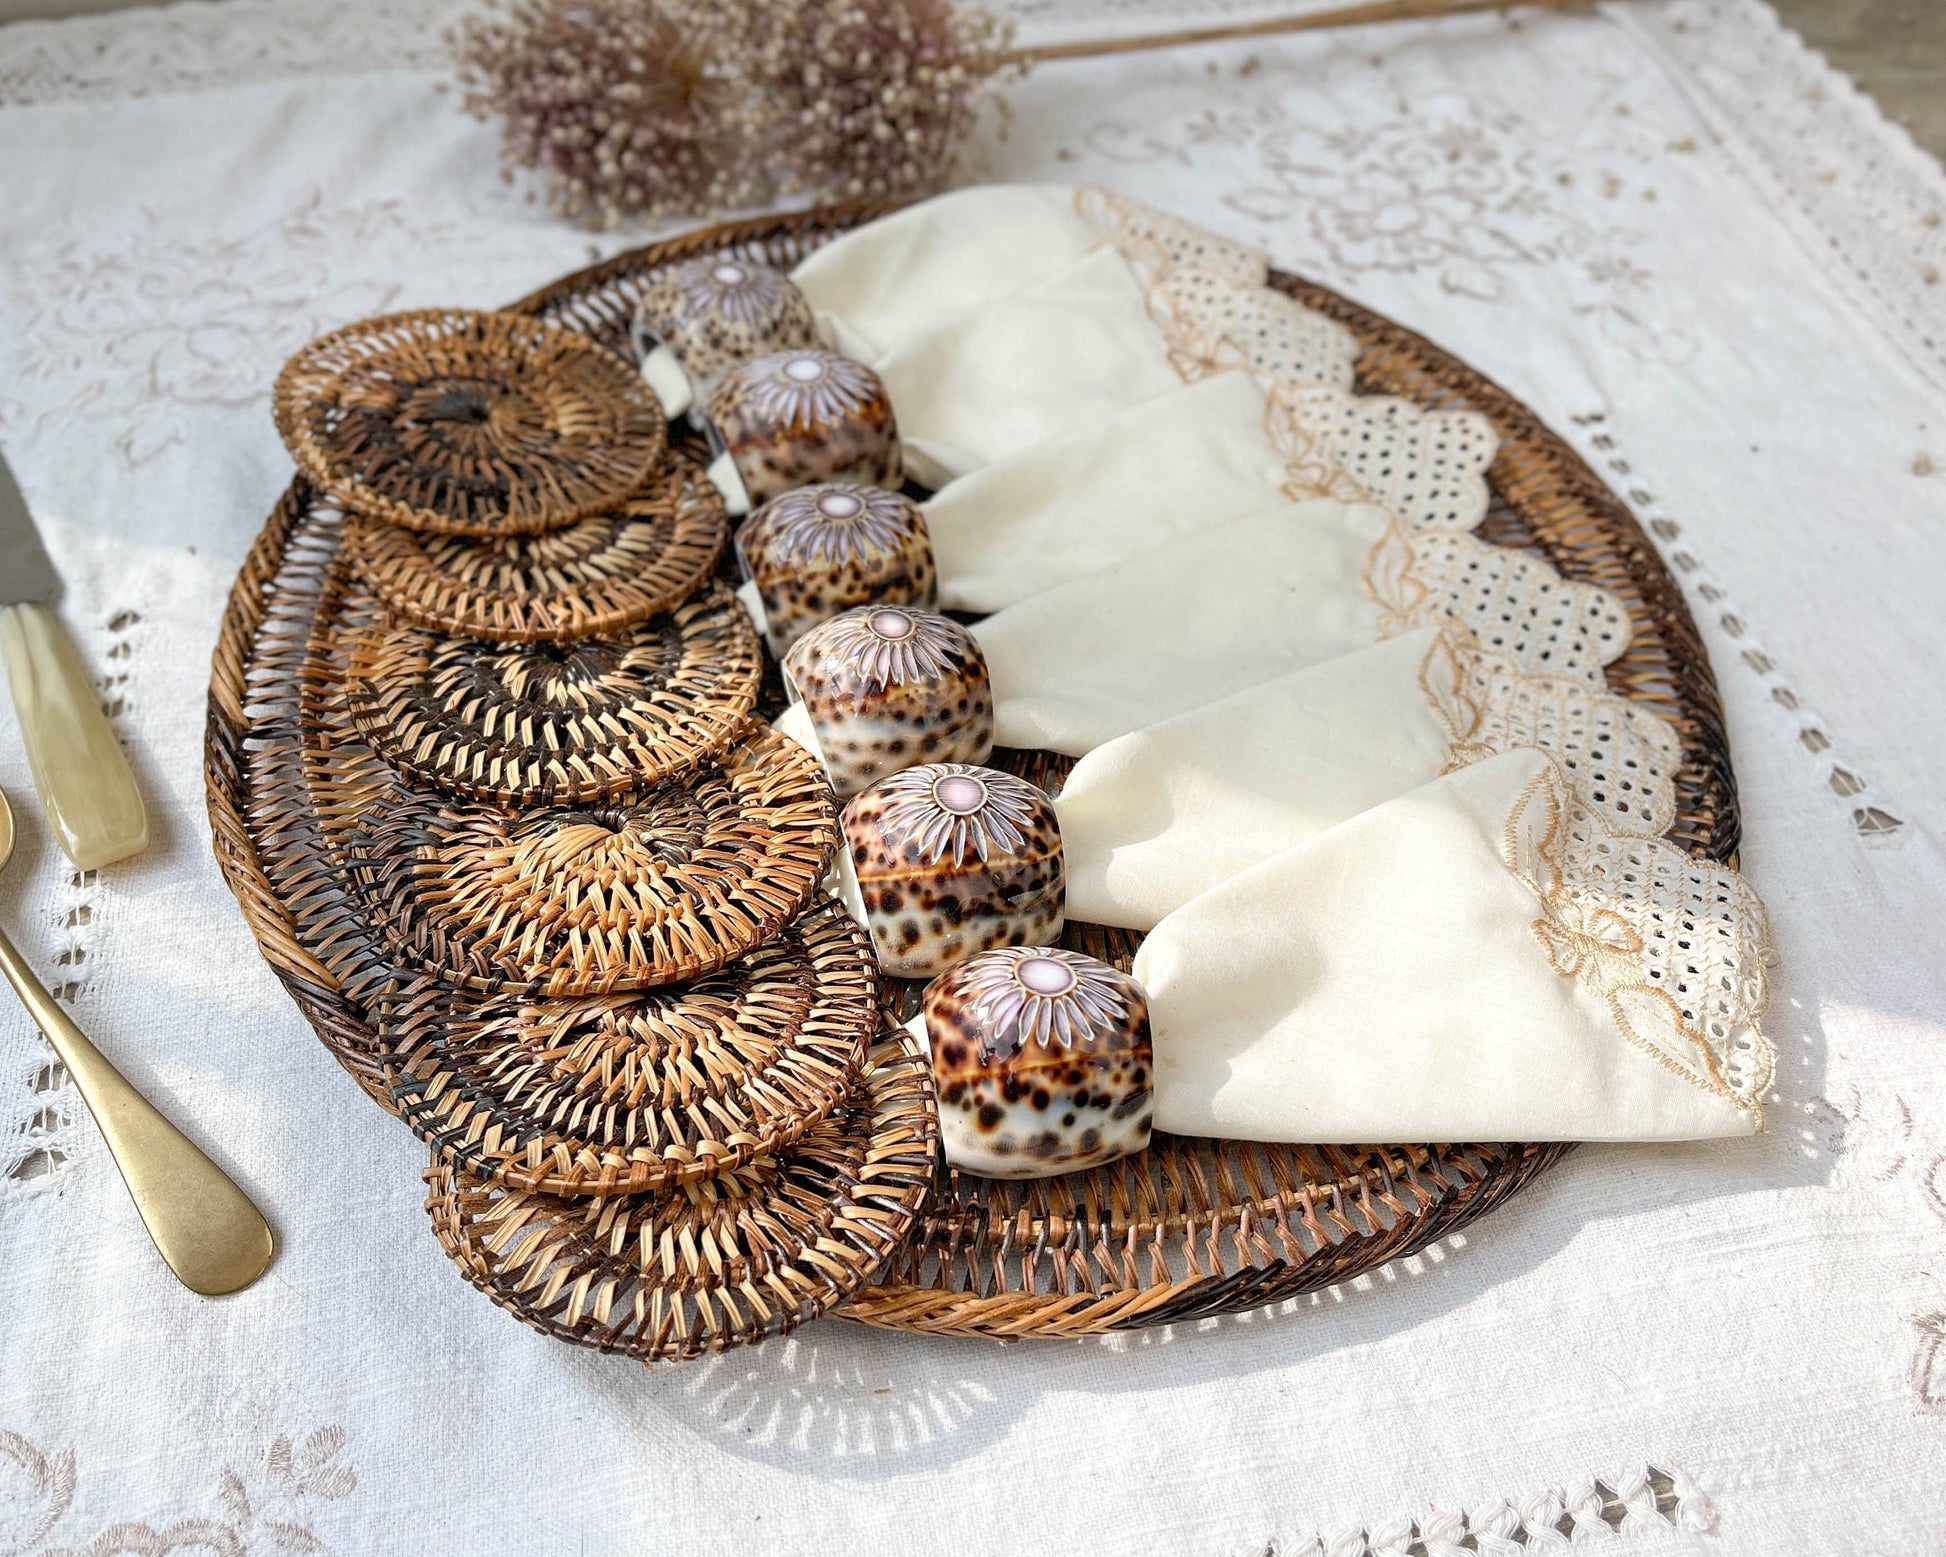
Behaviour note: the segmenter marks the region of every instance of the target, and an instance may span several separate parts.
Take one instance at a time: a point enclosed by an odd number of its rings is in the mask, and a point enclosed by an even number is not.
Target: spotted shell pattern
[[[775,353],[740,365],[727,374],[709,399],[709,414],[726,443],[752,501],[760,504],[790,489],[815,482],[849,480],[896,489],[902,478],[902,460],[893,408],[878,374],[863,364],[828,350],[802,349]]]
[[[766,640],[779,659],[808,629],[848,608],[870,604],[906,605],[930,612],[937,603],[936,572],[925,519],[919,507],[900,494],[856,483],[824,483],[788,491],[763,506],[740,528],[737,543],[746,572],[758,588],[767,621]]]
[[[1066,877],[1058,820],[1048,796],[1023,779],[988,768],[943,762],[908,768],[876,784],[846,805],[841,822],[880,966],[889,973],[908,978],[931,977],[978,953],[998,947],[1045,946],[1057,941],[1063,928]]]
[[[987,665],[979,646],[963,626],[944,616],[900,607],[867,606],[850,609],[808,631],[783,657],[784,676],[802,700],[815,731],[832,785],[841,799],[857,795],[877,781],[914,764],[929,762],[984,762],[993,746],[993,703]]]
[[[819,341],[814,316],[806,298],[784,272],[765,264],[728,255],[709,255],[676,266],[651,282],[637,307],[637,320],[671,349],[705,398],[726,373],[746,362],[782,351],[818,347]]]
[[[932,982],[921,1000],[947,1161],[965,1171],[997,1178],[1046,1177],[1093,1167],[1148,1148],[1153,1118],[1153,1053],[1146,996],[1136,980],[1105,962],[1063,949],[1008,948],[976,954]]]

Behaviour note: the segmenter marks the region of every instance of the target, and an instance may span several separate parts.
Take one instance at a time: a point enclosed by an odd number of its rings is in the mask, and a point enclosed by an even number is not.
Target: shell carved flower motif
[[[835,483],[795,489],[772,501],[765,521],[766,539],[777,557],[801,565],[834,568],[850,563],[861,565],[902,549],[913,533],[914,509],[904,497],[884,489],[849,483]]]
[[[707,258],[689,262],[675,276],[675,288],[686,317],[711,317],[759,328],[787,308],[796,290],[793,283],[779,270],[730,258]]]
[[[950,861],[957,867],[972,857],[984,861],[995,855],[1019,855],[1035,831],[1040,793],[1026,782],[995,770],[963,764],[932,764],[899,772],[876,786],[885,803],[882,820],[886,843],[897,851],[913,844],[927,863]]]
[[[883,395],[877,376],[864,365],[833,352],[806,349],[774,353],[747,365],[741,377],[752,410],[759,419],[774,425],[800,428],[833,425],[870,411]]]
[[[1127,1020],[1127,1002],[1109,967],[1091,958],[1062,949],[1021,947],[992,951],[961,966],[956,980],[988,1045],[995,1045],[997,1058],[1031,1043],[1066,1048],[1101,1032],[1119,1029]]]
[[[832,619],[819,630],[818,652],[827,662],[847,664],[868,687],[881,689],[894,685],[945,678],[961,665],[969,638],[951,618],[890,608],[857,608]]]

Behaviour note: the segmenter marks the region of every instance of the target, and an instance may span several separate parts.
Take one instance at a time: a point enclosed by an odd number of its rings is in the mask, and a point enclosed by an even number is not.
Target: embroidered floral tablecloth
[[[0,28],[0,437],[69,584],[67,607],[150,798],[157,843],[144,859],[100,873],[69,872],[38,824],[17,739],[0,735],[0,775],[23,826],[3,916],[83,1026],[220,1154],[273,1214],[283,1251],[262,1284],[219,1304],[184,1293],[156,1261],[76,1097],[19,1010],[0,1005],[0,1554],[576,1551],[1321,1554],[1503,1552],[1917,1553],[1946,1545],[1946,883],[1938,836],[1946,475],[1946,177],[1754,0],[1623,0],[1591,16],[1482,17],[1046,68],[1010,89],[1014,123],[989,157],[997,176],[1103,182],[1266,246],[1282,261],[1433,335],[1526,398],[1630,500],[1688,593],[1721,678],[1748,822],[1742,863],[1774,914],[1778,1078],[1762,1140],[1680,1148],[1588,1148],[1466,1233],[1350,1286],[1264,1314],[1095,1342],[993,1347],[819,1324],[787,1340],[655,1374],[518,1328],[451,1272],[422,1225],[418,1144],[355,1093],[262,965],[209,854],[199,764],[207,663],[226,589],[289,470],[266,410],[275,367],[313,333],[383,307],[501,302],[640,235],[589,240],[499,182],[492,136],[438,89],[446,3],[195,1],[168,9]],[[1157,22],[1145,8],[1016,2],[1028,39]]]

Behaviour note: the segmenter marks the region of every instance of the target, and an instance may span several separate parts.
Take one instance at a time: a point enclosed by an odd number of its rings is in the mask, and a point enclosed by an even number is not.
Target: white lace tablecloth
[[[385,0],[235,0],[0,30],[0,436],[69,584],[67,608],[151,800],[156,846],[132,865],[75,876],[40,829],[17,739],[0,733],[0,775],[23,826],[3,918],[85,1028],[228,1163],[272,1214],[283,1250],[264,1282],[221,1303],[186,1294],[157,1261],[77,1100],[18,1009],[0,1004],[0,1553],[696,1552],[1450,1555],[1582,1546],[1618,1553],[1916,1553],[1946,1548],[1946,882],[1938,836],[1946,522],[1946,177],[1754,0],[1624,0],[1596,16],[1486,17],[1045,68],[1011,90],[1015,121],[991,163],[1006,178],[1102,182],[1228,231],[1440,340],[1524,397],[1630,501],[1688,592],[1721,679],[1748,823],[1742,863],[1775,915],[1778,1079],[1764,1139],[1703,1147],[1583,1149],[1501,1210],[1415,1259],[1276,1312],[1095,1342],[994,1347],[816,1324],[794,1338],[654,1374],[531,1334],[486,1303],[441,1258],[420,1213],[422,1148],[339,1073],[260,960],[209,853],[200,754],[208,657],[232,576],[289,473],[266,403],[282,357],[324,327],[386,307],[501,302],[620,244],[559,226],[497,178],[494,137],[439,91],[442,8]],[[1084,16],[1023,3],[1032,34],[1127,25],[1146,8]]]

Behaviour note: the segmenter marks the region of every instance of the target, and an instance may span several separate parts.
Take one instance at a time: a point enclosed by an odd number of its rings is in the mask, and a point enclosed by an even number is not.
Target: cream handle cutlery
[[[97,700],[86,671],[54,615],[41,604],[24,603],[0,607],[0,657],[4,659],[18,720],[42,809],[60,847],[79,869],[93,869],[142,851],[148,844],[147,818],[127,760]]]

